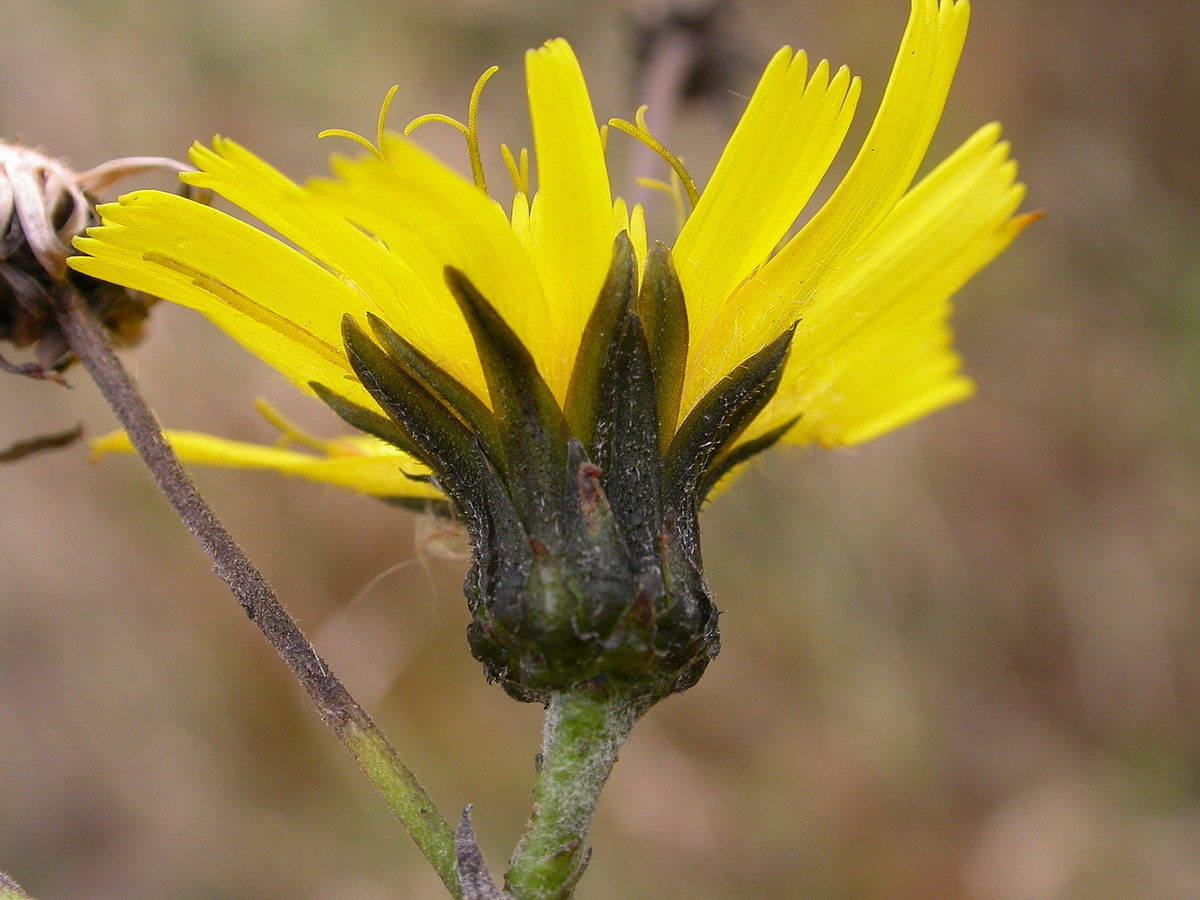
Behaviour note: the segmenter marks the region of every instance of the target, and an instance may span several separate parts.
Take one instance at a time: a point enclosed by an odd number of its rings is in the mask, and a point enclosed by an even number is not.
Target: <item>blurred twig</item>
[[[45,435],[15,442],[6,448],[0,451],[0,463],[14,462],[33,454],[68,446],[76,442],[83,434],[83,424],[78,424],[74,428],[61,432],[49,435]]]
[[[100,324],[71,287],[64,285],[58,289],[54,312],[75,356],[82,362],[127,431],[131,441],[171,505],[213,561],[216,573],[225,581],[245,611],[297,677],[322,716],[373,782],[453,895],[461,898],[453,832],[374,722],[322,660],[262,575],[226,530],[190,480],[126,370],[110,348]]]
[[[723,24],[729,5],[727,0],[673,0],[654,14],[644,14],[636,24],[639,95],[648,107],[646,118],[652,132],[663,146],[669,146],[671,128],[676,118],[680,102],[713,95],[728,80],[729,56],[723,40]],[[640,143],[636,147],[631,170],[635,178],[654,178],[662,165],[659,157],[651,148]],[[650,190],[643,186],[633,193],[634,202],[646,203]]]

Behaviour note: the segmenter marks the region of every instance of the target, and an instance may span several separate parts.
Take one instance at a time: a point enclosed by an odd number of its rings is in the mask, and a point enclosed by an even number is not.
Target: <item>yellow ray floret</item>
[[[361,295],[363,307],[409,330],[430,346],[448,338],[430,324],[430,317],[422,313],[436,308],[443,300],[440,293],[396,254],[305,190],[234,142],[217,137],[211,149],[196,144],[189,155],[199,171],[183,177],[190,185],[210,190],[238,206],[281,235]],[[340,314],[332,296],[324,305],[336,331]],[[201,222],[194,238],[212,240]],[[287,303],[291,299],[279,296],[274,302]],[[288,259],[281,264],[292,266],[300,264]]]
[[[548,364],[555,352],[546,343],[548,304],[526,247],[519,241],[502,209],[468,182],[406,139],[388,134],[383,160],[368,156],[355,160],[334,158],[335,178],[312,181],[307,187],[314,200],[375,237],[404,262],[427,287],[431,302],[409,302],[403,318],[388,317],[393,327],[483,398],[488,397],[470,333],[445,284],[444,271],[447,264],[464,272],[529,345],[540,365]],[[606,219],[611,229],[610,210]]]
[[[674,249],[675,262],[697,333],[702,333],[720,305],[746,277],[762,265],[794,223],[835,157],[852,119],[862,85],[844,67],[830,80],[828,62],[820,63],[808,79],[806,55],[783,48],[769,64],[699,203],[683,228]]]
[[[949,298],[980,269],[1003,251],[1028,223],[1029,217],[1011,218],[1024,195],[1005,143],[998,143],[999,127],[985,126],[909,193],[860,248],[869,266],[851,260],[828,275],[814,293],[798,326],[792,354],[779,390],[769,409],[756,421],[755,430],[764,431],[797,414],[803,416],[787,440],[800,444],[816,441],[828,446],[859,444],[970,394],[970,383],[959,374],[960,362],[951,347]]]
[[[203,313],[241,343],[305,390],[310,380],[345,386],[347,395],[370,404],[368,394],[355,382],[346,381],[352,373],[336,331],[336,319],[322,315],[321,299],[327,290],[336,301],[361,308],[362,298],[335,277],[249,226],[203,207],[188,229],[188,200],[159,192],[140,192],[123,197],[120,203],[100,208],[106,224],[77,242],[78,248],[93,255],[73,258],[73,265],[79,271],[177,302]],[[269,260],[278,261],[277,271],[266,268]]]
[[[584,327],[608,270],[614,236],[611,194],[599,131],[579,64],[566,41],[558,39],[526,54],[526,75],[537,165],[537,214],[533,220],[534,260],[547,300],[548,321],[543,320],[536,344],[548,345],[542,373],[561,401]]]
[[[747,439],[773,434],[795,420],[785,441],[832,446],[858,445],[969,395],[973,388],[953,348],[949,301],[967,280],[1004,250],[1033,217],[1015,215],[1025,193],[996,124],[984,127],[913,187],[939,120],[965,39],[969,16],[967,0],[911,0],[910,16],[882,102],[846,176],[809,220],[799,222],[846,137],[862,88],[850,72],[784,48],[771,60],[706,186],[699,191],[677,157],[647,133],[643,116],[612,122],[673,160],[673,184],[662,186],[677,199],[681,231],[672,251],[686,306],[688,340],[679,421],[738,364],[797,326],[779,390],[745,433]],[[605,130],[599,129],[578,61],[566,41],[556,40],[528,53],[525,62],[537,177],[531,177],[529,153],[500,148],[516,193],[503,207],[488,196],[478,141],[479,97],[490,68],[472,92],[467,125],[440,115],[413,120],[449,122],[467,136],[473,181],[465,180],[405,137],[384,132],[390,93],[380,117],[378,144],[357,159],[333,158],[333,176],[298,185],[235,143],[219,138],[190,154],[199,171],[184,178],[238,206],[288,243],[216,211],[171,195],[143,191],[101,208],[102,225],[76,244],[87,255],[70,260],[77,270],[170,299],[201,312],[303,389],[315,380],[362,406],[377,407],[354,377],[341,338],[342,317],[375,315],[489,406],[491,401],[471,331],[445,281],[446,266],[460,270],[515,331],[560,404],[619,233],[628,232],[641,273],[650,244],[644,210],[612,195],[605,159]],[[378,449],[343,457],[310,443],[315,455],[178,434],[179,447],[192,461],[279,469],[380,494],[406,486],[404,496],[433,496],[436,488],[404,477],[416,463]]]
[[[925,155],[944,106],[962,48],[969,18],[969,7],[965,0],[913,0],[910,18],[885,94],[871,128],[849,171],[832,196],[794,238],[758,272],[721,301],[719,310],[697,309],[684,406],[691,405],[733,366],[767,343],[800,316],[824,274],[845,259],[858,259],[871,266],[855,249],[889,214],[908,188]]]
[[[428,470],[412,459],[389,445],[372,438],[346,438],[332,444],[334,455],[320,456],[279,448],[223,439],[191,432],[167,430],[164,435],[183,461],[194,464],[231,468],[270,470],[387,499],[437,500],[442,497],[439,490],[428,482],[414,479],[428,476]],[[115,432],[92,442],[94,460],[110,453],[133,453],[128,437],[122,432]]]

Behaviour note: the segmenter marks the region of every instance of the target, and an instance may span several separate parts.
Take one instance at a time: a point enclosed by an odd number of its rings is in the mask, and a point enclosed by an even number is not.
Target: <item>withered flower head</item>
[[[21,348],[34,346],[36,362],[15,365],[0,357],[0,369],[43,379],[63,370],[73,361],[66,340],[55,323],[52,307],[54,291],[68,286],[79,294],[104,325],[114,343],[125,347],[138,341],[153,297],[69,270],[66,264],[73,239],[98,222],[93,194],[128,176],[155,169],[183,172],[191,167],[167,158],[136,157],[113,160],[81,173],[35,149],[0,141],[0,339]]]

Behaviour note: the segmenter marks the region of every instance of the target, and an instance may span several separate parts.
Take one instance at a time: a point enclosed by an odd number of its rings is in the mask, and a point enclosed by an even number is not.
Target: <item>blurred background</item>
[[[708,578],[723,609],[723,653],[696,688],[655,708],[624,751],[594,827],[595,858],[578,896],[622,900],[1200,898],[1200,439],[1195,396],[1200,373],[1200,2],[976,0],[972,32],[927,169],[988,120],[1002,120],[1031,192],[1026,206],[1049,214],[959,295],[955,325],[978,397],[854,452],[775,451],[709,510],[704,523]],[[416,900],[443,897],[441,886],[238,608],[134,459],[89,464],[81,446],[0,467],[0,865],[40,900]],[[667,1],[331,0],[0,0],[0,132],[86,167],[123,154],[183,155],[191,140],[231,135],[297,179],[325,172],[328,126],[372,134],[380,100],[398,82],[393,125],[430,110],[463,116],[474,78],[492,63],[502,67],[484,95],[481,128],[489,171],[502,180],[497,142],[529,143],[521,79],[523,49],[562,34],[578,49],[600,118],[631,115],[640,102],[637,23],[660,17]],[[541,713],[487,685],[465,646],[461,548],[422,519],[371,500],[271,475],[197,469],[195,477],[331,663],[379,720],[448,817],[472,802],[484,852],[499,871],[526,817]],[[716,28],[706,89],[679,109],[669,141],[704,179],[767,59],[785,41],[864,76],[864,99],[847,148],[854,151],[879,100],[908,11],[905,0],[733,0]],[[339,434],[339,425],[193,313],[157,307],[145,342],[124,356],[165,425],[269,443],[274,433],[251,409],[261,395],[317,432]],[[82,422],[93,437],[115,425],[86,376],[73,370],[71,391],[14,377],[0,378],[0,445]],[[460,137],[431,125],[419,139],[466,172]],[[620,185],[633,149],[617,134],[612,148]],[[670,215],[656,215],[658,234],[670,238]]]

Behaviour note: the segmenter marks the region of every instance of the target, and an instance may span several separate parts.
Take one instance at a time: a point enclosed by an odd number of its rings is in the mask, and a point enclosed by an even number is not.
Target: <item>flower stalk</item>
[[[584,872],[591,854],[585,840],[602,790],[617,759],[619,751],[647,706],[630,695],[607,690],[605,686],[586,682],[568,691],[553,693],[547,706],[543,741],[534,793],[534,810],[512,858],[505,880],[509,893],[518,900],[567,900]]]
[[[14,882],[2,872],[0,872],[0,900],[31,900],[27,894]]]
[[[190,480],[129,375],[112,350],[98,321],[71,286],[63,284],[55,292],[54,314],[72,352],[86,368],[130,436],[130,440],[177,514],[213,561],[216,573],[225,581],[244,610],[296,676],[321,715],[384,798],[454,897],[461,897],[453,832],[375,723],[316,652],[262,575],[226,530]],[[9,900],[8,888],[0,881],[0,900]]]

